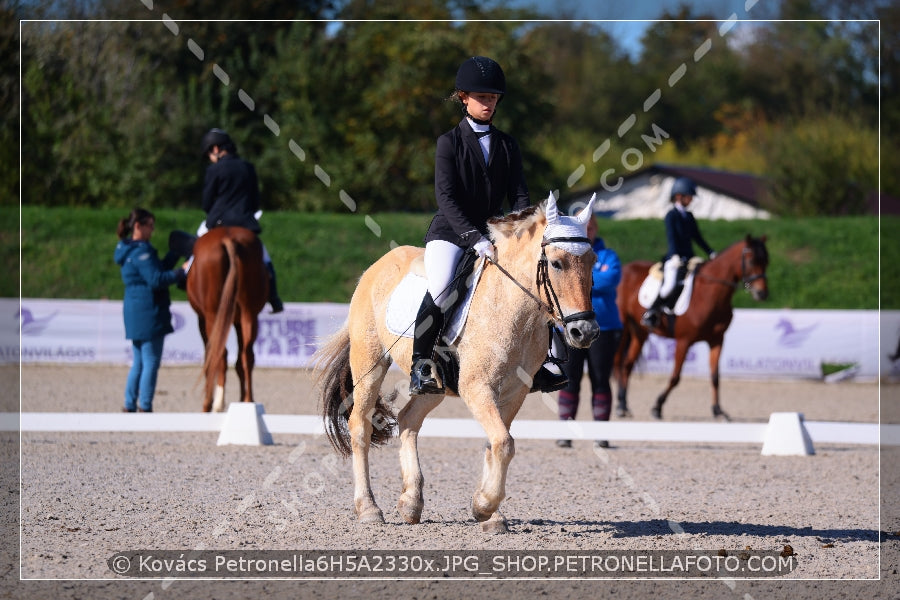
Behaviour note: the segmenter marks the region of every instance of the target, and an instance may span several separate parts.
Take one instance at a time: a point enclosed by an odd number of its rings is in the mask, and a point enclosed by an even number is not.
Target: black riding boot
[[[270,262],[266,262],[265,266],[269,276],[269,296],[268,300],[272,307],[272,314],[283,312],[284,308],[283,303],[278,294],[276,282],[276,276],[273,264]]]
[[[651,306],[642,316],[641,321],[642,325],[649,328],[655,327],[658,325],[660,312],[663,305],[666,301],[666,297],[659,295]]]
[[[426,292],[417,314],[414,333],[412,361],[412,367],[410,375],[410,395],[433,394],[443,394],[446,390],[436,381],[437,364],[432,360],[434,345],[443,325],[444,317],[440,308],[435,303],[430,293]]]
[[[534,376],[532,382],[530,393],[538,391],[548,393],[564,389],[568,384],[569,380],[561,366],[561,363],[552,357],[552,355],[548,355],[544,362]],[[551,328],[551,337],[555,338],[557,346],[566,342],[560,337],[560,332],[555,328]],[[555,362],[560,370],[560,374],[553,373],[545,365],[549,362]],[[554,346],[551,342],[551,348]]]
[[[542,365],[536,374],[534,375],[530,392],[535,392],[539,391],[548,393],[564,389],[568,384],[568,377],[564,374],[556,374],[551,371]]]

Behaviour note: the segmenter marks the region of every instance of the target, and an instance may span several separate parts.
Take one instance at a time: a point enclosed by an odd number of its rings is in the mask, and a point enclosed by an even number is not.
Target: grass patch
[[[771,263],[768,272],[770,300],[759,304],[739,290],[733,298],[736,308],[871,309],[879,308],[879,274],[883,309],[900,309],[900,219],[867,217],[822,218],[700,222],[705,236],[713,247],[720,250],[750,234],[767,236]],[[268,212],[262,217],[263,239],[277,268],[279,289],[285,302],[348,302],[360,276],[365,269],[396,244],[421,246],[431,214],[387,213],[372,215]],[[118,267],[112,260],[117,222],[129,212],[121,209],[51,208],[25,206],[21,208],[22,296],[39,298],[122,299],[123,289]],[[600,220],[600,234],[619,254],[622,262],[659,259],[667,248],[662,220],[618,221]],[[164,255],[168,233],[174,229],[194,232],[204,216],[200,210],[156,209],[157,226],[153,244]],[[7,273],[18,273],[18,208],[0,207],[2,254]],[[3,277],[0,296],[18,297],[18,277]],[[173,299],[184,300],[185,293],[172,287]],[[879,272],[879,232],[881,241]]]

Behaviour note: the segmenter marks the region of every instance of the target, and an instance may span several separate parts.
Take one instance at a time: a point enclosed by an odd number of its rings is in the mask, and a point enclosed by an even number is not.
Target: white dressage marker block
[[[265,412],[262,404],[246,402],[232,402],[229,407],[216,445],[273,445],[272,437],[262,417]]]
[[[764,440],[761,455],[811,455],[815,454],[811,438],[804,425],[804,419],[802,413],[790,412],[771,413],[764,436]]]

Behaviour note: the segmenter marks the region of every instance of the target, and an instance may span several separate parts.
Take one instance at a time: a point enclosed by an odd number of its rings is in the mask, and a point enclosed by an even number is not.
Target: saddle
[[[468,250],[459,261],[447,298],[450,305],[445,312],[444,327],[439,337],[439,343],[451,345],[456,342],[465,324],[474,291],[484,266],[484,261],[478,261],[476,252]],[[416,314],[427,289],[423,259],[417,258],[411,264],[408,272],[390,295],[386,311],[385,322],[387,328],[392,334],[409,338],[413,337]]]
[[[671,299],[664,305],[663,309],[676,315],[681,315],[685,313],[689,306],[695,271],[705,261],[699,257],[692,257],[688,262],[686,269],[686,274],[684,278],[676,282]],[[648,274],[641,286],[638,293],[638,301],[643,308],[650,308],[658,296],[663,277],[663,262],[657,262],[650,267]]]
[[[444,387],[454,392],[458,390],[459,372],[460,368],[458,354],[455,350],[455,345],[464,327],[476,287],[485,264],[485,260],[479,260],[474,250],[468,249],[457,265],[450,289],[447,290],[447,300],[450,304],[445,311],[444,325],[438,336],[435,347],[434,358],[442,375],[442,382]],[[388,301],[385,318],[386,327],[392,333],[401,337],[413,338],[416,315],[427,289],[427,281],[424,275],[424,262],[419,258],[411,263],[409,271],[393,291]]]

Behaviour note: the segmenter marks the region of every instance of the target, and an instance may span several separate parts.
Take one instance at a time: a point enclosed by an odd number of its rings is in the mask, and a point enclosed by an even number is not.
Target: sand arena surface
[[[361,527],[353,517],[350,463],[336,456],[323,436],[276,434],[273,447],[216,447],[216,433],[23,433],[21,437],[21,576],[26,579],[61,579],[65,582],[22,581],[9,586],[10,595],[107,598],[256,597],[262,594],[289,597],[491,597],[502,594],[577,598],[611,594],[626,599],[654,596],[712,598],[898,598],[900,521],[897,449],[844,445],[818,445],[812,457],[762,457],[759,445],[621,442],[603,451],[582,440],[566,451],[545,440],[518,440],[501,509],[510,522],[510,535],[486,535],[470,515],[471,497],[480,476],[484,439],[421,438],[419,448],[425,482],[425,509],[421,525],[404,525],[394,507],[401,486],[396,442],[370,453],[374,494],[388,521],[384,526]],[[337,581],[130,581],[112,574],[105,561],[117,552],[136,549],[299,550],[589,550],[654,551],[705,549],[779,551],[791,545],[798,564],[793,573],[774,579],[654,581],[644,578],[617,580],[442,581],[345,580]],[[827,385],[816,382],[744,382],[722,381],[722,405],[735,421],[766,422],[771,411],[799,411],[810,420],[877,422],[880,392],[882,416],[896,414],[896,387],[854,383]],[[21,374],[21,406],[25,412],[118,412],[127,367],[24,365]],[[309,372],[301,370],[257,369],[255,395],[268,414],[318,414]],[[154,405],[156,412],[199,412],[201,403],[196,368],[163,368]],[[685,378],[664,407],[666,421],[711,421],[708,381]],[[636,376],[629,398],[635,421],[649,420],[649,407],[663,386],[662,377]],[[555,406],[537,394],[529,396],[518,418],[555,419]],[[459,399],[447,399],[432,415],[436,417],[468,417],[468,411]],[[13,434],[3,436],[7,481],[18,450]],[[8,583],[18,571],[18,548],[1,556]],[[225,398],[231,402],[237,395],[236,378],[230,372]],[[578,418],[590,418],[585,384]],[[405,375],[391,371],[386,387],[404,384]],[[8,483],[7,513],[15,488]],[[5,382],[14,377],[1,369]]]

